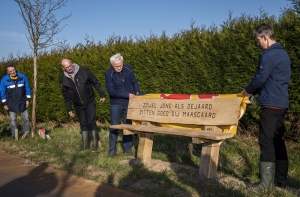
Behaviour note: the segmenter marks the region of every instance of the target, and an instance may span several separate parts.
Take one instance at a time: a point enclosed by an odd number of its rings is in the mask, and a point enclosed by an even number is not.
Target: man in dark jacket
[[[283,138],[285,130],[284,117],[289,106],[288,86],[290,82],[291,68],[290,58],[280,43],[276,43],[273,29],[268,25],[263,23],[256,28],[253,32],[257,39],[258,43],[264,50],[260,56],[257,71],[250,83],[243,91],[243,95],[252,94],[258,94],[258,98],[261,108],[259,130],[259,143],[261,152],[259,165],[260,169],[260,185],[271,189],[274,185],[274,177],[276,186],[285,186],[287,183],[288,161],[286,147]]]
[[[30,130],[30,126],[27,109],[29,105],[29,101],[31,97],[31,92],[29,84],[26,75],[23,74],[16,70],[15,64],[7,64],[5,67],[7,74],[2,78],[0,87],[1,99],[5,110],[9,112],[10,121],[10,125],[12,136],[16,140],[18,140],[18,132],[17,121],[16,117],[18,112],[20,111],[23,124],[23,129],[24,135],[23,133],[22,139],[28,135]]]
[[[95,99],[95,95],[92,87],[94,87],[100,95],[100,101],[103,102],[105,101],[105,93],[99,82],[95,76],[86,68],[78,65],[74,63],[72,64],[71,60],[67,59],[63,59],[61,62],[61,66],[64,72],[61,78],[61,82],[62,92],[66,106],[68,112],[71,117],[75,117],[72,111],[72,103],[73,103],[76,113],[80,123],[81,132],[83,144],[82,150],[88,149],[89,143],[89,135],[91,136],[93,143],[93,152],[96,152],[98,148],[98,133],[95,118],[96,103]]]
[[[110,57],[111,66],[105,73],[105,77],[106,85],[110,98],[110,124],[113,125],[119,124],[120,119],[122,115],[125,123],[131,124],[131,121],[126,119],[128,107],[129,99],[134,97],[139,94],[140,90],[137,80],[131,67],[123,64],[123,56],[118,53]],[[114,157],[117,151],[116,144],[118,136],[118,129],[110,129],[109,140],[109,156]],[[123,152],[126,153],[132,154],[132,135],[123,135]]]

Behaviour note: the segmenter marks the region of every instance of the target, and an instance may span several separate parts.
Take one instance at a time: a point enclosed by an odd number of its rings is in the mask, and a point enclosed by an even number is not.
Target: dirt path
[[[125,197],[138,197],[140,196],[111,186],[84,179],[84,178],[69,174],[63,171],[57,170],[45,165],[37,165],[19,157],[8,154],[0,150],[0,196],[19,197],[19,196],[30,197],[40,197],[45,196],[49,197],[53,196],[66,197],[114,197],[120,196]]]

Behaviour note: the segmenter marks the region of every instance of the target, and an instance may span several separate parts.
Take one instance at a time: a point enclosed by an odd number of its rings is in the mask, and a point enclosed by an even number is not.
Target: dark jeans
[[[123,116],[124,123],[129,124],[133,123],[129,120],[126,119],[127,115],[128,105],[110,105],[110,124],[113,125],[119,124],[121,116]],[[116,129],[110,129],[109,140],[109,154],[111,155],[115,155],[117,151],[116,145],[118,136],[118,130]],[[123,152],[132,152],[131,147],[132,149],[132,135],[123,135],[123,140],[122,138],[123,144]]]
[[[287,111],[287,109],[278,109],[262,108],[262,110],[260,114],[259,135],[259,142],[261,154],[260,159],[261,162],[274,162],[276,158],[276,160],[288,160],[286,148],[283,138],[285,130],[284,120],[284,116]]]
[[[76,114],[79,120],[80,124],[81,131],[88,131],[97,130],[97,124],[96,126],[95,116],[96,102],[94,99],[93,101],[83,106],[74,106],[75,108]]]

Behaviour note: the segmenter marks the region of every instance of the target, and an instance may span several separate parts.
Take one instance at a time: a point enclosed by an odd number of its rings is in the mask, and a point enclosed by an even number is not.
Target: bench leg
[[[139,140],[138,150],[137,154],[137,158],[139,162],[144,163],[150,162],[151,158],[153,143],[154,133],[140,133]]]
[[[211,141],[212,142],[207,142],[202,145],[201,159],[200,162],[199,174],[207,178],[212,178],[216,176],[217,174],[217,170],[219,155],[219,142]]]

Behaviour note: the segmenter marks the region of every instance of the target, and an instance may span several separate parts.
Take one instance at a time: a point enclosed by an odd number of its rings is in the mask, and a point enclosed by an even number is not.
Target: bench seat
[[[132,131],[137,131],[136,133],[144,132],[155,133],[167,134],[181,136],[185,136],[195,138],[207,139],[212,140],[218,141],[233,137],[234,135],[235,134],[229,133],[215,132],[203,130],[188,129],[160,127],[152,127],[141,125],[120,124],[118,125],[110,125],[110,128],[119,129],[126,129]]]

